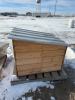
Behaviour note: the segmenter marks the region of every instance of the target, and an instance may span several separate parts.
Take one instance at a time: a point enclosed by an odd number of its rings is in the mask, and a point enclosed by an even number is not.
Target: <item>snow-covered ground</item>
[[[71,29],[68,29],[69,20],[71,19],[75,20],[75,17],[66,18],[68,17],[64,18],[66,17],[62,17],[60,18],[58,17],[54,18],[56,17],[42,18],[28,17],[23,16],[15,17],[6,17],[0,16],[0,33],[10,33],[12,31],[13,27],[21,28],[26,29],[38,31],[45,32],[50,32],[48,33],[56,31],[56,32],[60,31],[62,32],[66,31],[65,32],[67,31],[70,32],[68,31],[73,32],[75,31],[75,28]]]
[[[46,86],[47,88],[50,87],[52,89],[54,89],[54,85],[53,87],[52,83],[48,82],[36,82],[21,84],[22,85],[11,86],[10,82],[11,78],[12,80],[17,78],[16,76],[12,76],[14,64],[15,64],[13,57],[13,54],[12,41],[7,38],[8,36],[11,32],[14,27],[26,29],[38,31],[49,32],[60,31],[67,32],[71,33],[69,32],[75,32],[75,28],[71,29],[68,28],[68,24],[70,19],[74,19],[75,21],[75,18],[41,18],[25,17],[4,17],[0,16],[0,40],[1,42],[5,42],[9,43],[9,46],[7,50],[7,55],[8,57],[7,62],[5,67],[2,71],[2,81],[0,83],[0,100],[4,100],[3,99],[5,96],[5,100],[13,100],[14,97],[14,100],[16,100],[20,97],[26,93],[30,90],[35,91],[37,87],[41,87]],[[64,62],[65,67],[69,67],[67,66],[69,65],[73,68],[75,69],[75,54],[74,50],[69,47],[68,46]],[[55,100],[54,97],[51,97],[52,100]],[[31,100],[31,98],[29,99]]]
[[[64,40],[66,43],[71,44],[75,44],[75,28],[68,28],[69,21],[70,19],[75,20],[75,17],[69,17],[71,18],[63,17],[60,18],[58,17],[41,18],[29,17],[24,16],[12,17],[4,17],[0,16],[0,33],[11,33],[11,32],[14,27],[19,28],[21,28],[31,30],[43,32],[50,33],[52,33],[58,37],[62,40]]]

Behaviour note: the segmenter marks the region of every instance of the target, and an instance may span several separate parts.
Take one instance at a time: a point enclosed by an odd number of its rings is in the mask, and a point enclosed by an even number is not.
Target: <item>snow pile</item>
[[[27,100],[32,100],[32,97],[28,97]],[[25,100],[25,99],[24,98],[24,100]]]
[[[51,100],[55,100],[55,98],[51,96]]]
[[[65,67],[73,67],[71,68],[75,69],[75,50],[74,50],[69,47],[68,46],[66,53],[65,60],[64,61]]]

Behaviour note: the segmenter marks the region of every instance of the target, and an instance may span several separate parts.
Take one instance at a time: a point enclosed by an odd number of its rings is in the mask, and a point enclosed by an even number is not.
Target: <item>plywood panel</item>
[[[41,57],[41,52],[29,52],[27,53],[16,53],[16,59],[20,59],[29,58]]]
[[[16,60],[16,55],[14,43],[14,40],[12,40],[13,48],[14,57],[15,61],[15,67],[16,75],[18,75],[17,71]]]
[[[31,45],[29,46],[15,46],[15,52],[31,52],[38,51],[42,51],[42,45]]]
[[[17,65],[21,65],[28,64],[37,63],[41,63],[41,58],[32,58],[30,59],[24,59],[16,60]]]
[[[53,56],[59,56],[64,55],[65,51],[66,50],[58,50],[54,51],[42,51],[42,57]]]
[[[54,68],[58,66],[60,66],[61,68],[62,62],[63,61],[60,61],[56,62],[52,62],[42,63],[42,68],[47,67],[54,67]]]
[[[66,49],[66,46],[61,46],[55,45],[43,44],[43,50],[47,51],[54,50],[62,50]]]
[[[53,67],[49,67],[41,68],[41,72],[43,73],[44,72],[48,72],[61,70],[61,67],[59,66],[55,67],[57,66]]]
[[[23,41],[13,40],[15,46],[22,46],[35,45],[39,45],[40,43],[29,42]]]
[[[18,76],[29,75],[39,73],[41,73],[41,69],[36,69],[32,70],[22,71],[18,71]]]
[[[42,57],[42,62],[51,62],[58,61],[62,61],[64,57],[65,56],[56,56],[52,57]]]
[[[34,69],[33,70],[38,68],[39,70],[41,67],[41,63],[37,63],[39,64],[33,64],[23,65],[17,66],[17,70],[19,71],[28,70]]]
[[[29,75],[39,73],[41,73],[54,71],[58,70],[56,71],[61,70],[61,67],[59,66],[57,67],[49,67],[38,69],[31,70],[23,71],[18,71],[18,76]]]
[[[29,75],[33,74],[42,73],[53,71],[56,71],[61,70],[64,57],[66,49],[66,46],[60,46],[54,45],[42,44],[30,42],[20,41],[13,40],[14,47],[14,51],[16,64],[16,68],[18,76]]]

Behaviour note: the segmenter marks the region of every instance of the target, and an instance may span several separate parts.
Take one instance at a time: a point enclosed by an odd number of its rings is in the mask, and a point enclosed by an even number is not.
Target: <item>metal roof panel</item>
[[[66,46],[70,46],[66,43],[64,42],[66,41],[63,41],[55,36],[54,34],[50,33],[41,32],[37,31],[27,30],[26,29],[14,28],[11,33],[9,37],[7,38],[15,40],[26,41],[39,43],[48,44],[59,45]]]

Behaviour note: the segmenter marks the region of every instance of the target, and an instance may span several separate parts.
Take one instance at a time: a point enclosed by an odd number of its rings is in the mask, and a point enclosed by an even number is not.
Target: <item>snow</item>
[[[66,66],[67,68],[69,64],[71,68],[72,67],[74,70],[75,68],[75,50],[74,50],[69,47],[68,46],[65,58],[64,63],[64,64],[68,65]]]
[[[57,17],[42,18],[28,17],[24,16],[12,17],[3,17],[3,19],[1,15],[0,18],[0,23],[1,21],[0,28],[0,33],[9,33],[7,34],[11,33],[11,32],[14,27],[19,28],[31,30],[49,33],[52,33],[58,37],[62,40],[69,44],[75,44],[75,28],[68,28],[69,21],[70,19],[75,20],[75,17],[65,17],[67,18],[63,17],[59,17],[61,18]]]
[[[32,30],[39,31],[37,30],[41,31],[46,32],[54,31],[52,32],[57,31],[69,31],[74,32],[75,30],[75,28],[71,29],[69,29],[67,25],[69,24],[69,21],[70,19],[75,20],[75,18],[71,17],[70,18],[60,17],[62,18],[56,17],[57,18],[53,17],[47,18],[42,18],[28,17],[24,16],[12,17],[4,17],[0,16],[0,23],[1,21],[0,28],[0,33],[10,33],[12,31],[13,27],[22,28]]]
[[[55,100],[55,98],[51,96],[51,100]]]
[[[28,97],[27,100],[32,100],[32,97]]]
[[[71,36],[70,32],[75,32],[75,28],[71,29],[68,29],[68,26],[64,24],[68,24],[70,19],[70,18],[42,18],[41,20],[41,18],[25,17],[13,17],[15,18],[9,17],[1,17],[0,15],[0,23],[1,21],[0,28],[0,42],[4,42],[9,43],[9,46],[7,50],[7,54],[8,58],[6,62],[7,62],[4,69],[2,69],[2,75],[1,73],[2,81],[0,83],[0,100],[4,100],[3,99],[5,96],[5,100],[13,100],[14,97],[15,100],[20,97],[26,93],[31,90],[34,91],[35,91],[37,87],[41,87],[46,86],[47,88],[50,87],[52,89],[54,89],[54,87],[50,81],[44,82],[40,81],[42,82],[34,82],[21,84],[13,86],[11,86],[10,81],[11,80],[16,80],[18,79],[16,75],[12,75],[14,67],[15,62],[13,58],[14,56],[13,57],[13,52],[12,41],[8,39],[7,38],[11,31],[12,31],[13,27],[22,28],[31,30],[47,32],[61,31],[62,30],[63,32],[61,32],[64,36],[63,31],[64,32],[67,33],[66,36],[69,32],[70,37]],[[67,66],[69,65],[73,68],[75,69],[75,50],[74,50],[69,47],[68,46],[64,62],[65,67],[69,67]],[[32,97],[28,97],[28,100],[32,100]],[[53,97],[51,97],[51,100],[55,100],[55,98]],[[75,18],[71,18],[72,19],[75,19]],[[32,20],[33,19],[35,20]]]
[[[22,100],[25,100],[25,97],[22,97]]]

